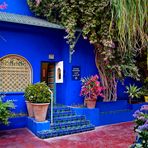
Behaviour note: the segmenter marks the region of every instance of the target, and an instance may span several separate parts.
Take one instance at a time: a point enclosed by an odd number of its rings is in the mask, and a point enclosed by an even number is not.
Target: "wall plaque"
[[[80,80],[81,78],[81,70],[80,66],[72,66],[72,80]]]
[[[16,55],[9,55],[0,59],[0,92],[23,92],[28,85],[29,84],[31,83],[32,71],[31,67],[27,60],[24,58],[20,56]]]

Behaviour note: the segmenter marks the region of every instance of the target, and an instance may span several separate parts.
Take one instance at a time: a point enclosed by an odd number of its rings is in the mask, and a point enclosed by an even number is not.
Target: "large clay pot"
[[[85,103],[88,109],[89,107],[90,109],[95,108],[96,104],[96,100],[98,100],[96,98],[90,99],[92,98],[87,98],[85,99]]]
[[[47,111],[48,109],[49,103],[32,103],[33,107],[34,117],[35,115],[35,120],[39,122],[42,122],[46,120]]]
[[[25,101],[26,103],[27,108],[29,117],[34,117],[33,109],[32,105],[33,104],[28,101]]]
[[[145,100],[145,102],[148,102],[148,96],[144,96]]]

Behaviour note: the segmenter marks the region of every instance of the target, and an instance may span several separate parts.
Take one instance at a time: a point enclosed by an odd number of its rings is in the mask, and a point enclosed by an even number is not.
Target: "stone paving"
[[[131,122],[125,122],[127,123],[123,123],[105,126],[99,127],[92,131],[76,134],[65,136],[53,138],[42,140],[33,135],[31,132],[24,128],[25,129],[20,129],[5,131],[1,131],[0,134],[0,148],[127,148],[134,142],[135,136],[134,132],[133,131],[134,124]]]

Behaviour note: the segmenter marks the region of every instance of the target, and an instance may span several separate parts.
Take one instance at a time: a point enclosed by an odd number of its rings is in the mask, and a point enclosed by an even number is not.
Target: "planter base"
[[[40,103],[32,103],[33,107],[33,110],[35,118],[36,121],[41,122],[45,121],[46,117],[49,104],[50,103],[44,103],[38,104]]]
[[[145,102],[148,102],[148,96],[144,96],[145,100]]]
[[[85,98],[85,103],[87,107],[88,108],[93,109],[91,108],[95,108],[96,104],[96,100],[98,99],[91,99],[87,98],[86,100]]]
[[[28,101],[25,101],[26,103],[27,108],[29,117],[34,117],[33,109],[32,105],[33,104]]]
[[[50,122],[46,120],[43,122],[39,122],[35,121],[35,119],[28,117],[27,120],[27,126],[29,130],[30,130],[35,134],[36,134],[41,131],[48,130],[50,129]]]

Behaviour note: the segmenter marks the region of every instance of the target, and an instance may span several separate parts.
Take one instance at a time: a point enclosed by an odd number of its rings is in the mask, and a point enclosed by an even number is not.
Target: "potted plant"
[[[96,102],[98,96],[104,97],[102,92],[104,89],[104,87],[100,86],[100,83],[98,79],[99,78],[98,75],[93,75],[95,76],[86,77],[88,78],[83,78],[81,79],[82,85],[81,89],[80,96],[84,96],[85,97],[84,104],[89,108],[95,108]]]
[[[33,88],[35,88],[33,84],[30,84],[26,87],[24,95],[26,100],[26,102],[25,100],[28,112],[29,117],[34,117],[33,109],[32,104],[33,103],[31,103],[33,98],[35,89]]]
[[[129,103],[131,104],[133,98],[139,98],[141,95],[141,88],[139,88],[133,84],[133,85],[126,86],[127,91],[126,92],[129,96]]]
[[[33,111],[36,121],[40,122],[45,121],[46,117],[47,111],[50,101],[51,98],[50,97],[51,95],[49,91],[49,87],[44,83],[46,82],[40,82],[42,83],[37,83],[31,86],[32,87],[28,86],[29,87],[28,90],[30,87],[31,95],[29,98],[31,99],[29,101],[32,103]]]

